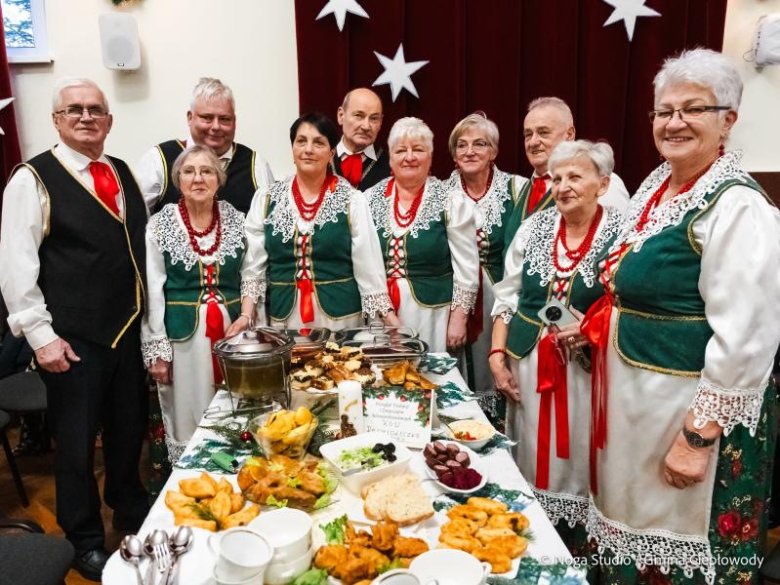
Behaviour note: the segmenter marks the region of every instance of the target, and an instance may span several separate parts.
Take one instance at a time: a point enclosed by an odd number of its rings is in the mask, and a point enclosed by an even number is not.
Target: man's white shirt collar
[[[57,153],[66,163],[70,167],[75,171],[80,172],[88,170],[89,164],[94,161],[87,156],[71,148],[60,141],[55,147]],[[109,164],[108,160],[104,152],[96,161]]]
[[[336,148],[337,156],[341,159],[346,155],[348,156],[354,154],[346,147],[342,138]],[[361,152],[361,153],[372,160],[376,161],[378,157],[377,157],[374,145],[372,143]]]

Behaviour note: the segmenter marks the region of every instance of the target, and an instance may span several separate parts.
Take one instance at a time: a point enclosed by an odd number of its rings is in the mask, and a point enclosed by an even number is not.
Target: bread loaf
[[[363,490],[364,506],[364,512],[368,518],[378,521],[385,520],[394,522],[401,526],[411,525],[431,517],[434,513],[430,498],[425,494],[419,481],[414,475],[405,474],[387,478],[370,485]]]

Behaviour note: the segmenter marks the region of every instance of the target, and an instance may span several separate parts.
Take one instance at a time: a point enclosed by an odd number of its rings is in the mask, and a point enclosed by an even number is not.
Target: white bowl
[[[369,432],[360,434],[323,445],[320,449],[320,454],[333,468],[339,480],[352,493],[359,495],[364,487],[388,477],[401,473],[408,467],[412,454],[405,446],[383,434],[375,432]],[[386,444],[390,442],[394,443],[396,447],[396,461],[387,464],[370,470],[362,471],[345,476],[338,464],[339,456],[343,451],[362,447],[370,447],[378,443]]]
[[[492,432],[487,438],[475,440],[471,440],[459,439],[454,437],[451,439],[474,450],[478,450],[484,447],[492,438],[496,432],[494,428],[489,424],[476,420],[458,420],[449,424],[453,431],[457,431],[460,424],[458,423],[475,422],[483,426],[490,428]]]
[[[298,558],[288,562],[277,562],[274,559],[266,569],[264,579],[265,585],[285,585],[306,571],[311,567],[312,561],[314,554],[313,548],[310,547],[308,551]]]
[[[423,580],[435,578],[439,585],[484,585],[492,567],[487,563],[483,563],[470,554],[456,549],[435,549],[424,553],[414,559],[409,567],[412,572]]]
[[[288,562],[300,558],[311,548],[311,535],[313,523],[311,516],[300,510],[289,508],[283,508],[263,513],[250,522],[248,527],[264,536],[274,549],[273,564]]]
[[[461,451],[468,454],[470,461],[470,467],[476,471],[481,475],[482,479],[478,485],[473,488],[467,490],[457,489],[446,485],[439,481],[434,471],[426,463],[422,454],[423,460],[423,465],[429,477],[434,479],[435,483],[447,492],[463,494],[468,494],[473,493],[485,486],[488,480],[488,467],[485,465],[480,456],[468,447],[456,441],[441,440],[440,442],[444,444],[456,444]]]

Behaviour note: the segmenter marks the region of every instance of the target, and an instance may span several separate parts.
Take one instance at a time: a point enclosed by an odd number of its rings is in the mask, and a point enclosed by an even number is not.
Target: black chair
[[[15,459],[6,434],[5,430],[10,421],[10,415],[6,412],[0,409],[0,439],[16,488],[23,506],[28,508],[29,502]]]
[[[46,388],[37,372],[33,371],[24,371],[0,379],[0,409],[10,412],[23,413],[45,411],[47,407]]]
[[[22,534],[0,534],[0,556],[2,569],[0,573],[0,585],[62,585],[76,555],[73,545],[63,538],[46,535],[41,527],[34,522],[23,520],[8,520],[0,519],[0,530],[22,531]]]

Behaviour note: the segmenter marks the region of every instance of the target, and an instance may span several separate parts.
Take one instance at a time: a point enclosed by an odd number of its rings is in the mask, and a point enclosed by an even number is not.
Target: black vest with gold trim
[[[378,159],[374,160],[367,158],[363,162],[363,169],[360,182],[356,188],[360,191],[366,191],[384,179],[390,177],[391,173],[389,162],[389,156],[379,147],[376,151]],[[340,157],[335,154],[331,166],[336,175],[343,176]]]
[[[57,334],[66,338],[70,335],[98,344],[114,347],[131,323],[142,315],[145,286],[145,241],[146,207],[140,190],[128,166],[119,159],[107,157],[118,179],[124,202],[124,221],[107,209],[94,192],[90,190],[49,150],[24,163],[36,176],[46,192],[49,208],[48,230],[39,249],[40,270],[38,283],[52,317],[52,326]]]
[[[249,210],[251,202],[257,188],[255,177],[255,166],[256,152],[239,143],[233,143],[233,155],[226,169],[227,177],[225,186],[220,188],[218,196],[246,215]],[[176,159],[186,146],[180,140],[170,140],[156,146],[163,161],[165,169],[165,181],[161,195],[154,207],[153,213],[161,210],[163,206],[169,203],[177,203],[181,195],[178,189],[174,186],[171,176],[172,166]]]

